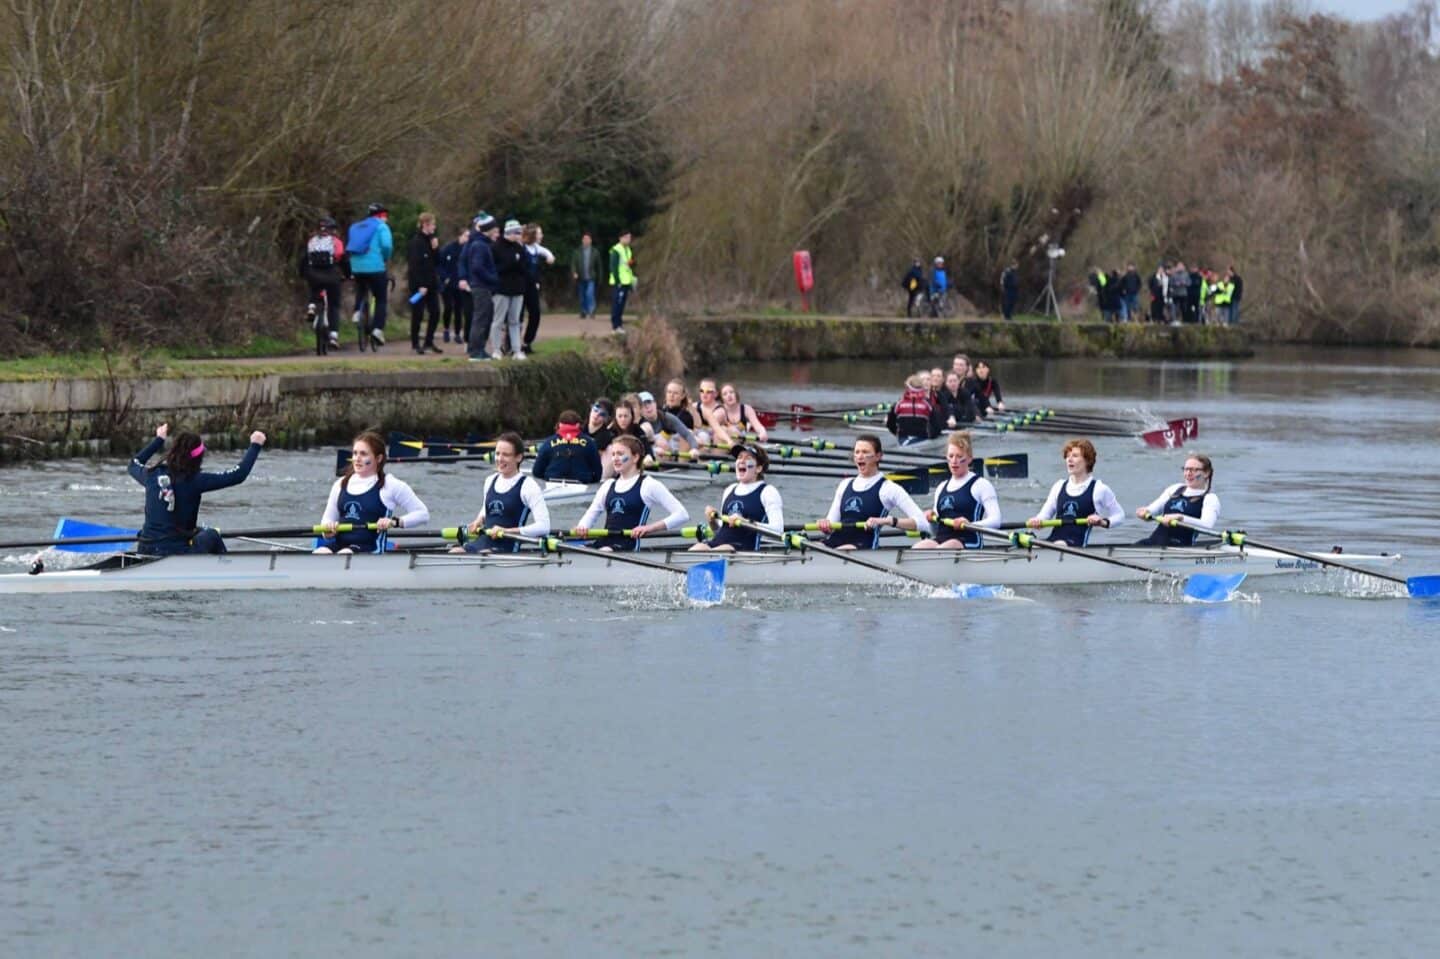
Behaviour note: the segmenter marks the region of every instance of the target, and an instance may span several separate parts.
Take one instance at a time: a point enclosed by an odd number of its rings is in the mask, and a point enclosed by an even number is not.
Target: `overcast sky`
[[[1389,14],[1402,11],[1410,5],[1408,0],[1312,0],[1315,9],[1339,15],[1351,20],[1377,20]]]

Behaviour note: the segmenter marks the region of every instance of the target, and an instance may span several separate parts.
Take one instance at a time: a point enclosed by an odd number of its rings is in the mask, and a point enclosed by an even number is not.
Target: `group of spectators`
[[[1189,268],[1183,261],[1167,262],[1160,264],[1145,283],[1133,263],[1127,264],[1124,272],[1092,267],[1088,277],[1089,286],[1094,290],[1102,320],[1106,322],[1142,322],[1148,317],[1141,312],[1140,299],[1142,288],[1149,287],[1148,321],[1155,323],[1224,323],[1233,325],[1239,322],[1244,289],[1242,277],[1229,265],[1223,274],[1204,268]]]
[[[743,402],[735,385],[706,378],[698,382],[698,397],[692,398],[683,379],[670,379],[659,398],[649,390],[626,394],[616,399],[596,397],[583,417],[573,409],[561,412],[552,435],[539,444],[531,473],[541,480],[587,483],[610,478],[612,467],[600,454],[619,436],[632,436],[643,446],[649,465],[693,451],[730,448],[748,440],[768,441],[767,429],[753,406]]]
[[[903,445],[935,438],[943,433],[986,418],[993,413],[1005,411],[1003,392],[987,361],[979,360],[972,365],[967,354],[955,354],[949,371],[940,367],[918,371],[906,378],[903,395],[887,414],[886,427]]]
[[[463,344],[471,361],[483,361],[508,355],[525,360],[541,327],[541,273],[557,260],[545,245],[542,225],[510,219],[503,223],[482,210],[446,244],[440,243],[434,213],[420,213],[407,250],[407,277],[411,312],[410,341],[416,354],[444,352],[436,341],[437,329],[445,343]],[[348,279],[354,282],[353,320],[357,325],[368,315],[372,347],[384,346],[390,285],[389,264],[395,251],[388,211],[382,203],[371,203],[365,217],[352,224],[343,240],[334,218],[320,217],[300,259],[299,270],[309,287],[308,313],[322,343],[340,348],[341,286]],[[582,319],[595,316],[597,287],[603,275],[612,289],[611,332],[622,333],[625,307],[637,281],[631,231],[625,228],[606,255],[594,246],[592,234],[585,232],[569,264]]]

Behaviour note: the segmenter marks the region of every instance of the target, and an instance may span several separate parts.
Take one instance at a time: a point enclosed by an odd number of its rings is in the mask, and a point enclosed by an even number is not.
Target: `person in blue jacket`
[[[238,465],[224,472],[205,472],[201,470],[206,449],[200,436],[191,432],[180,433],[161,462],[151,468],[145,465],[165,444],[168,437],[168,423],[157,428],[155,437],[131,460],[128,473],[145,488],[145,520],[138,537],[138,551],[143,554],[166,555],[203,553],[218,554],[228,551],[218,530],[197,526],[202,494],[241,484],[248,477],[266,440],[264,432],[256,431],[250,435],[250,444]]]
[[[350,225],[346,245],[350,267],[356,286],[355,320],[358,325],[360,312],[370,297],[374,298],[374,307],[371,337],[373,345],[385,345],[384,332],[388,310],[388,283],[387,264],[394,251],[392,234],[388,225],[388,212],[383,204],[376,202],[369,205],[366,218]]]
[[[594,440],[584,433],[579,415],[574,410],[565,410],[558,417],[555,434],[539,443],[531,473],[537,480],[588,483],[599,482],[603,468],[599,450]]]

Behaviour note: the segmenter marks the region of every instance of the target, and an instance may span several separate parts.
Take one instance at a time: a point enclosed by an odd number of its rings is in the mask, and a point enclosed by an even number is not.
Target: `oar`
[[[812,468],[797,468],[773,463],[766,474],[778,476],[813,477],[836,479],[842,478],[852,472],[838,463],[829,469],[818,464]],[[930,477],[925,470],[886,473],[885,477],[910,493],[927,493],[930,487]],[[717,460],[698,463],[679,462],[672,464],[675,469],[703,470],[712,476],[734,472],[734,464]]]
[[[1007,533],[972,525],[965,527],[986,536],[1005,540],[1011,544],[1028,550],[1037,547],[1133,570],[1169,579],[1182,585],[1185,597],[1204,602],[1224,602],[1231,599],[1235,591],[1246,577],[1245,573],[1218,576],[1206,574],[1193,574],[1187,577],[1124,560],[1099,555],[1088,550],[1075,548],[1064,544],[1040,540],[1032,534],[1018,531]]]
[[[800,549],[809,549],[845,562],[851,563],[923,586],[930,590],[938,590],[948,598],[967,599],[996,598],[1005,594],[1001,587],[970,584],[952,584],[942,587],[912,574],[851,554],[857,551],[835,549],[796,533],[778,533],[745,519],[738,519],[735,524],[766,537]]]
[[[1254,539],[1244,532],[1215,530],[1184,519],[1177,519],[1172,523],[1203,533],[1220,537],[1225,544],[1241,548],[1248,545],[1290,556],[1295,558],[1341,569],[1405,586],[1409,597],[1422,598],[1440,595],[1440,575],[1427,575],[1404,578],[1383,573],[1320,555],[1293,549]]]
[[[620,552],[602,552],[585,547],[573,546],[554,536],[543,539],[515,534],[505,534],[505,537],[558,552],[581,553],[593,559],[599,558],[667,572],[686,577],[687,598],[699,604],[712,605],[723,602],[727,567],[726,559],[721,558],[695,564],[684,570],[664,563],[652,561]]]
[[[1028,453],[1013,453],[999,456],[972,459],[971,472],[993,478],[1028,478]],[[787,437],[783,442],[765,444],[768,452],[781,452],[780,460],[805,454],[805,447],[817,451],[843,451],[849,447],[828,440]],[[902,471],[913,472],[912,465],[923,464],[937,475],[947,473],[948,469],[943,461],[935,461],[932,454],[906,452],[902,449],[886,451],[885,456],[898,464]],[[848,461],[848,454],[838,453],[830,458],[839,463]],[[681,458],[696,458],[695,451],[677,455]],[[719,455],[729,456],[728,451],[713,447]],[[752,434],[742,434],[748,439],[756,439]],[[773,470],[784,464],[772,464]],[[786,456],[786,449],[795,451]]]
[[[112,527],[107,533],[85,536],[59,537],[37,540],[0,542],[0,549],[79,546],[104,544],[109,545],[124,545],[138,540],[139,531]],[[272,527],[232,530],[215,530],[225,536],[238,537],[288,538],[321,535],[325,532],[324,527],[317,525],[304,527]],[[347,524],[338,526],[338,532],[349,532],[357,527]]]

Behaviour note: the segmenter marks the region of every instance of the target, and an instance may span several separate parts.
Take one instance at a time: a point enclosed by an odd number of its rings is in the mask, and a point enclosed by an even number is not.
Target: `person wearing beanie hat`
[[[768,455],[760,444],[736,444],[731,450],[737,482],[728,486],[723,494],[720,508],[706,507],[706,517],[714,533],[708,543],[697,543],[691,550],[757,551],[762,538],[760,533],[732,524],[742,519],[778,534],[784,531],[783,501],[778,490],[763,479],[769,464]]]
[[[465,338],[468,361],[475,362],[487,360],[491,357],[484,347],[492,324],[494,295],[498,289],[499,279],[490,239],[486,233],[494,231],[495,219],[482,211],[474,218],[474,228],[460,255],[457,286],[460,292],[465,319]]]
[[[496,358],[503,356],[504,339],[508,331],[510,349],[515,359],[523,359],[521,321],[526,285],[529,273],[525,248],[519,241],[522,228],[517,220],[511,219],[506,221],[503,235],[492,247],[498,282],[493,299],[493,320],[489,331],[488,353]]]

